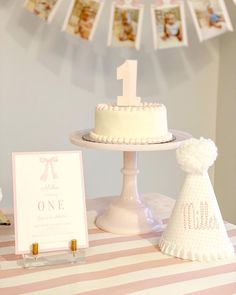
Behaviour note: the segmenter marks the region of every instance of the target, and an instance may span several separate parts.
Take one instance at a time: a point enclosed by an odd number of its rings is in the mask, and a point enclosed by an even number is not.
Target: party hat
[[[193,138],[184,142],[177,151],[177,160],[183,170],[187,173],[186,178],[181,191],[174,208],[167,226],[160,240],[159,245],[162,252],[169,255],[185,259],[204,261],[208,261],[220,259],[232,256],[234,253],[234,249],[228,237],[212,185],[209,178],[207,170],[214,162],[217,156],[217,148],[212,140],[201,138],[198,140]]]

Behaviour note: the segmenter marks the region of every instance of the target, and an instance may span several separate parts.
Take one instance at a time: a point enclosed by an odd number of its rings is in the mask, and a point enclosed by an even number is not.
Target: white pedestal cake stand
[[[153,217],[151,209],[143,202],[141,197],[138,192],[137,185],[137,176],[139,172],[137,168],[137,151],[159,151],[175,149],[185,140],[191,137],[191,134],[176,130],[170,130],[175,137],[175,140],[167,143],[134,145],[128,144],[109,144],[90,141],[89,134],[90,130],[84,130],[73,133],[70,137],[72,143],[80,147],[116,151],[123,151],[123,156],[124,166],[121,171],[123,175],[123,188],[119,199],[113,202],[108,210],[96,219],[96,225],[100,228],[106,231],[118,234],[143,234],[160,228],[162,224],[161,220],[157,217]]]

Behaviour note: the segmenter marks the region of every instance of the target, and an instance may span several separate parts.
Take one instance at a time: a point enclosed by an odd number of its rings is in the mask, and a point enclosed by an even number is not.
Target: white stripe
[[[157,245],[158,239],[161,237],[155,237],[151,238],[145,239],[125,242],[114,243],[113,244],[112,239],[110,243],[104,245],[91,247],[87,249],[87,255],[91,256],[96,254],[107,253],[107,247],[109,247],[109,252],[112,252],[122,250],[131,249],[135,248],[148,246],[153,245]],[[91,241],[94,240],[100,240],[100,237],[105,239],[107,238],[108,239],[112,237],[119,237],[119,235],[113,235],[109,233],[103,233],[101,234],[97,234],[91,235]],[[10,246],[6,247],[1,247],[0,250],[0,255],[13,254],[14,254],[14,248],[13,246]],[[236,236],[230,238],[234,246],[235,244],[236,246]]]
[[[0,250],[0,255],[14,254],[15,253],[15,249],[14,246],[9,246],[5,247],[1,247]]]
[[[123,235],[114,234],[107,232],[100,232],[102,233],[89,234],[89,241],[94,241],[106,239],[117,238],[122,237],[126,237]],[[15,241],[15,239],[14,235],[0,235],[0,242],[4,242]],[[154,232],[153,235],[155,234]]]
[[[16,241],[15,240],[15,239],[14,235],[1,235],[0,233],[0,242]]]
[[[89,235],[89,240],[91,241],[103,239],[106,239],[120,237],[124,237],[124,235],[113,234],[108,232],[100,232],[102,233],[90,234]],[[0,242],[14,241],[15,239],[13,234],[11,235],[0,235]],[[226,226],[227,231],[233,230],[236,229],[236,226],[230,223],[227,223]],[[166,226],[166,224],[164,224],[163,227],[164,229]],[[231,238],[236,237],[236,235]],[[95,226],[92,227],[96,228]]]
[[[145,289],[145,294],[146,295],[168,294],[171,294],[180,295],[207,289],[210,288],[218,287],[223,285],[232,283],[236,282],[236,272],[229,272],[231,273],[222,274],[208,277],[199,279],[190,280],[163,286],[158,287],[149,289]],[[144,291],[137,291],[139,292],[133,292],[129,294],[136,295],[143,295]]]
[[[132,249],[153,245],[157,245],[157,244],[159,237],[155,237],[153,238],[149,238],[148,240],[144,239],[131,241],[123,242],[119,242],[115,243],[111,242],[104,245],[97,246],[91,247],[86,250],[86,255],[90,256],[92,255],[105,253],[110,252],[114,252],[122,250]],[[3,247],[1,248],[0,249],[0,255],[9,254],[13,254],[14,252],[14,247]]]
[[[102,232],[104,233],[93,234],[89,234],[89,241],[93,241],[97,240],[108,239],[113,238],[124,237],[124,235],[121,235],[113,234],[106,232]]]
[[[82,264],[74,265],[70,268],[66,268],[66,270],[63,268],[59,269],[47,270],[34,273],[31,273],[23,275],[0,279],[0,286],[3,287],[17,286],[25,284],[26,282],[29,283],[39,282],[46,279],[50,279],[59,278],[62,276],[68,276],[76,274],[87,273],[105,270],[111,268],[130,265],[143,262],[155,260],[164,260],[168,258],[168,257],[164,255],[159,252],[154,253],[156,254],[150,253],[144,254],[118,258],[113,259],[105,261],[88,264]]]
[[[90,234],[89,235],[89,240],[94,241],[92,240],[97,240],[109,238],[124,237],[124,235],[120,235],[107,232],[100,232],[102,233]],[[14,234],[10,234],[8,235],[0,235],[0,242],[15,241]],[[228,231],[236,229],[236,227],[235,225],[230,223],[226,223],[225,225],[227,230]],[[168,225],[164,224],[163,223],[163,228],[164,228]],[[97,228],[93,223],[93,228],[97,229]],[[91,230],[91,227],[90,228]],[[235,235],[236,237],[236,234]]]
[[[207,263],[193,262],[182,264],[180,264],[148,269],[111,277],[103,279],[84,281],[53,288],[53,294],[61,295],[68,294],[82,294],[87,291],[96,290],[100,288],[107,288],[116,286],[122,288],[122,284],[125,284],[135,282],[142,280],[147,280],[153,278],[157,278],[166,276],[171,275],[179,274],[196,270],[201,270],[206,269],[211,267],[223,265],[227,263],[232,263],[236,262],[236,257],[229,260],[225,260],[224,263],[220,262]],[[27,294],[37,295],[44,294],[52,294],[52,289],[49,289],[49,293],[45,292],[45,290],[32,292]]]
[[[236,236],[232,237],[230,237],[230,239],[233,245],[236,245]]]
[[[229,230],[236,229],[236,225],[232,224],[227,222],[225,225],[226,230],[228,231]]]
[[[108,239],[121,237],[125,237],[124,235],[120,235],[107,232],[100,232],[102,233],[89,234],[89,241],[93,241],[105,239]],[[0,242],[16,241],[14,235],[0,235]],[[166,226],[165,224],[164,227]],[[154,232],[153,235],[155,234]]]
[[[147,247],[151,245],[156,245],[158,240],[157,238],[151,238],[153,239],[144,240],[146,239],[118,243],[114,243],[97,246],[86,249],[86,257],[89,257],[94,255],[101,254],[111,253],[124,250],[134,249],[138,248]],[[17,262],[18,261],[15,261],[15,265],[11,262],[9,265],[9,261],[2,261],[1,264],[2,269],[19,268],[21,268],[20,267]],[[5,249],[5,252],[10,252],[4,254],[13,254],[14,252],[13,247],[5,247],[0,249],[0,256],[1,254],[1,249]],[[56,255],[59,253],[52,252],[50,253],[44,253],[43,255],[49,256],[50,255]],[[64,253],[66,252],[62,252],[60,253]],[[152,256],[155,257],[157,256]]]
[[[97,212],[95,211],[94,211],[90,210],[92,211],[87,211],[87,216],[88,228],[90,229],[97,228],[95,224],[95,220],[97,216]]]
[[[125,250],[129,249],[133,249],[141,247],[146,247],[152,245],[156,245],[158,241],[159,237],[156,237],[152,238],[147,239],[149,240],[144,239],[125,242],[114,243],[97,246],[91,247],[86,250],[86,256],[91,256],[99,254],[103,254],[107,253],[109,248],[109,252],[113,252]],[[1,262],[2,266],[2,269],[19,268],[20,268],[16,260],[15,265],[14,265],[11,260],[10,264],[9,261],[3,261],[5,262]],[[14,254],[14,247],[13,247],[7,246],[9,247],[4,247],[0,248],[0,255],[9,254]],[[106,233],[102,234],[97,234],[93,236],[94,240],[99,240],[99,236],[102,235],[107,238],[112,234],[109,233]],[[236,237],[231,237],[232,244],[235,246],[236,244]],[[51,253],[46,253],[42,255],[56,255],[58,254],[53,252]],[[60,252],[63,253],[65,252]]]

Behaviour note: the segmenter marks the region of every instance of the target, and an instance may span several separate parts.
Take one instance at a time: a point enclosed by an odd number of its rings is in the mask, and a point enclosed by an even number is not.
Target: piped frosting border
[[[134,138],[130,137],[130,138],[125,137],[105,136],[96,134],[94,131],[90,131],[90,136],[94,141],[103,143],[120,144],[148,144],[163,143],[171,141],[175,137],[173,137],[172,133],[168,132],[168,133],[162,136],[155,137],[139,138]]]
[[[166,107],[162,104],[158,103],[151,103],[145,102],[141,104],[143,105],[137,106],[118,106],[115,104],[99,104],[96,106],[96,110],[99,111],[105,111],[103,110],[112,111],[125,111],[129,112],[140,111],[155,111],[161,108],[165,108]]]

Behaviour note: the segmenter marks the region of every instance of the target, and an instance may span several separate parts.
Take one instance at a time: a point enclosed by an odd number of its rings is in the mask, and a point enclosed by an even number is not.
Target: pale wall
[[[138,94],[145,100],[161,101],[167,105],[170,127],[187,131],[198,137],[202,135],[215,139],[218,66],[219,58],[218,38],[202,44],[198,42],[191,20],[188,19],[190,46],[187,48],[166,50],[154,52],[152,48],[151,28],[148,4],[146,8],[144,18],[145,19],[141,51],[106,48],[109,15],[111,1],[106,1],[105,8],[93,43],[84,42],[60,32],[68,2],[64,1],[52,24],[45,24],[22,8],[23,0],[0,0],[0,7],[0,182],[5,196],[1,207],[12,207],[11,153],[18,151],[63,150],[77,149],[68,140],[69,135],[73,130],[93,127],[94,107],[99,103],[113,101],[121,92],[121,84],[115,80],[116,68],[127,58],[137,58],[139,63],[138,84]],[[158,191],[176,197],[182,183],[183,175],[176,164],[174,151],[160,153],[154,152],[140,154],[139,166],[141,171],[139,179],[139,187],[142,192],[153,192]],[[119,193],[121,184],[120,169],[122,165],[121,153],[84,150],[84,165],[87,196],[93,197]]]
[[[236,51],[236,31],[230,34],[226,34],[221,38],[220,53],[219,89],[218,96],[217,121],[217,143],[219,150],[219,156],[216,163],[215,176],[215,187],[220,207],[225,218],[233,223],[236,223],[236,59],[235,55]],[[236,29],[236,8],[232,1],[228,1],[227,4],[230,12],[234,27]]]

